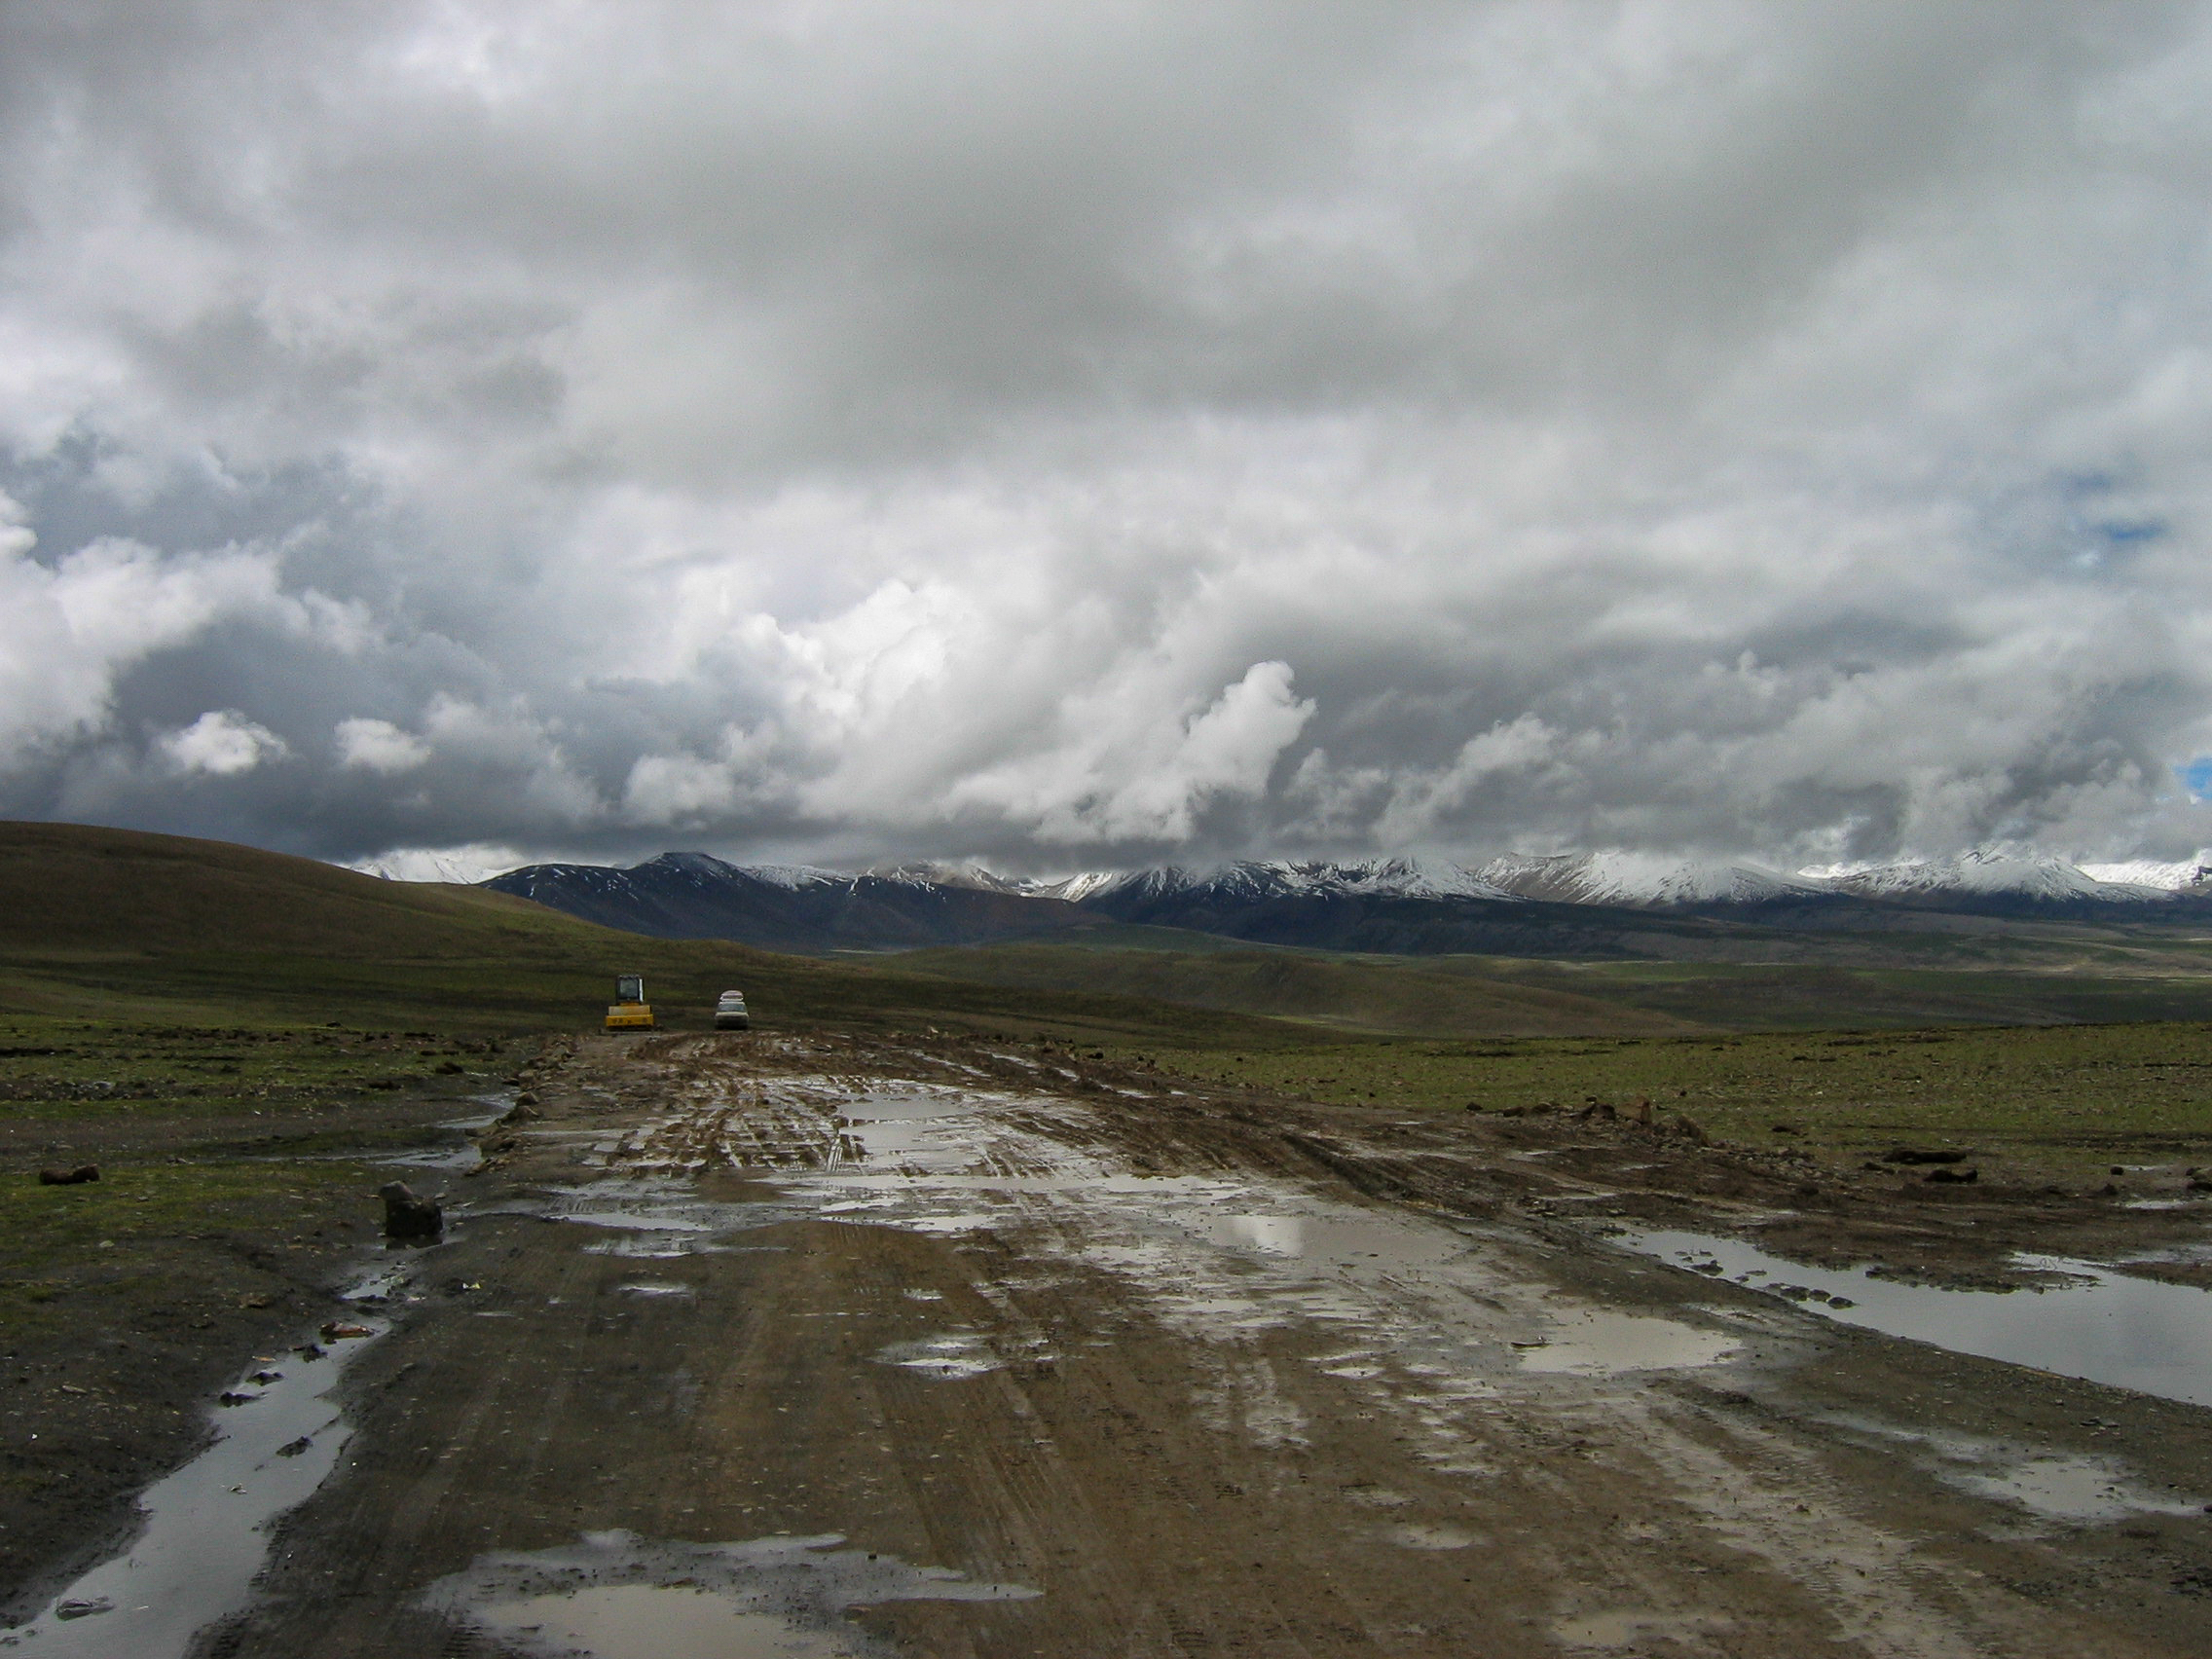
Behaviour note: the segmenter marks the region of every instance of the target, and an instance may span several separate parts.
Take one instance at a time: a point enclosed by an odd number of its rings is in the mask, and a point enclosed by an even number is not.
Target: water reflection
[[[2014,1262],[2026,1270],[2066,1275],[2057,1283],[2005,1290],[1958,1290],[1873,1277],[1870,1268],[1833,1270],[1798,1265],[1740,1240],[1687,1232],[1628,1233],[1619,1240],[1635,1250],[1780,1295],[1824,1317],[1945,1348],[2189,1403],[2212,1405],[2212,1294],[2193,1287],[2129,1276],[2098,1265],[2050,1257],[2019,1255]]]

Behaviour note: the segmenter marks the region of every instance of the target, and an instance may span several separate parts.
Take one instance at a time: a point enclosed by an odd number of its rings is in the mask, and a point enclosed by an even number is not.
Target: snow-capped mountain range
[[[1115,895],[1159,897],[1201,891],[1252,901],[1299,896],[1497,900],[1652,907],[1760,904],[1836,895],[1919,902],[1952,895],[2127,904],[2182,894],[2212,895],[2212,850],[2192,861],[2070,864],[2053,858],[1979,850],[1944,860],[1813,866],[1788,873],[1753,864],[1686,860],[1649,853],[1607,851],[1554,855],[1502,855],[1474,867],[1411,856],[1363,861],[1243,861],[1204,867],[1170,866],[1039,878],[1002,875],[975,864],[913,863],[844,871],[810,866],[736,865],[699,853],[663,854],[654,866],[714,880],[734,874],[793,893],[852,886],[860,881],[1049,899],[1081,904]],[[348,866],[387,879],[483,884],[525,867],[498,861],[498,848],[400,852]]]
[[[1945,860],[1781,871],[1753,865],[1622,852],[1501,856],[1475,866],[1413,857],[1359,861],[1244,861],[1214,866],[1087,872],[1051,879],[1006,876],[973,865],[907,864],[851,872],[798,865],[739,866],[699,852],[669,853],[629,868],[574,864],[526,866],[479,882],[599,923],[657,937],[731,939],[781,949],[882,949],[1013,938],[1105,921],[1208,932],[1268,942],[1392,952],[1471,951],[1540,954],[1567,938],[1624,925],[1623,912],[1651,912],[1656,926],[1670,913],[1770,926],[1911,926],[1907,911],[1945,911],[1991,916],[2192,918],[2212,913],[2212,862],[2080,866],[2050,858],[1983,850]],[[376,873],[449,880],[463,872],[421,854]]]
[[[1867,898],[1903,899],[1957,895],[2005,895],[2046,901],[2084,901],[2127,903],[2167,899],[2175,889],[2140,883],[2102,881],[2074,866],[2052,858],[2019,858],[1973,851],[1957,859],[1839,870],[1825,875],[1831,889]]]
[[[1204,891],[1226,898],[1346,897],[1454,898],[1661,908],[1763,905],[1840,896],[1904,902],[1967,898],[2011,898],[2040,902],[2132,904],[2161,901],[2183,893],[2212,893],[2212,865],[2139,863],[2084,868],[2055,859],[1979,850],[1949,860],[1832,866],[1787,873],[1754,865],[1678,860],[1662,855],[1613,851],[1542,856],[1504,855],[1472,868],[1439,861],[1400,858],[1355,863],[1245,861],[1199,871],[1172,866],[1128,872],[1090,872],[1049,882],[1014,882],[995,877],[999,890],[1030,892],[1083,903],[1118,895],[1153,898]]]
[[[1160,898],[1204,890],[1228,898],[1255,901],[1302,896],[1511,900],[1514,896],[1475,872],[1451,864],[1406,857],[1355,863],[1244,861],[1201,870],[1173,866],[1131,871],[1084,873],[1054,881],[1031,883],[1022,890],[1078,903],[1091,903],[1113,896]]]

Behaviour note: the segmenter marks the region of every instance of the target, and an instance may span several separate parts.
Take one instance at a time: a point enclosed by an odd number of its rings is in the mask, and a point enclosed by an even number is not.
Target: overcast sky
[[[1236,856],[1627,848],[1804,865],[2014,843],[2079,857],[2185,856],[2211,839],[2212,598],[2212,9],[2127,3],[17,3],[0,21],[0,814],[166,829],[342,859],[461,845],[622,860],[671,847],[830,863],[963,855],[1029,871]]]

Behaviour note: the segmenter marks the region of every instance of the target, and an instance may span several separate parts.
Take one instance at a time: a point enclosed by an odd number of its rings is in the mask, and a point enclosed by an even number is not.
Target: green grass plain
[[[1900,1144],[1976,1152],[2007,1160],[2023,1179],[2100,1181],[2111,1163],[2212,1163],[2212,1023],[2166,1021],[2093,1025],[1715,1034],[1701,1037],[1347,1043],[1215,1051],[1106,1051],[1111,1056],[1212,1084],[1422,1112],[1629,1105],[1641,1096],[1730,1142],[1801,1149],[1825,1161],[1854,1165]]]
[[[1965,1024],[2020,1025],[2212,1018],[2212,944],[2178,928],[1991,923],[1966,934],[1830,932],[1737,941],[1750,959],[1573,961],[1459,955],[1381,957],[1266,946],[1158,928],[1082,927],[1040,940],[907,952],[889,959],[903,971],[1033,991],[1103,991],[1355,1033],[1438,1037],[1684,1034],[1695,1032]],[[1804,960],[1764,960],[1785,951]]]

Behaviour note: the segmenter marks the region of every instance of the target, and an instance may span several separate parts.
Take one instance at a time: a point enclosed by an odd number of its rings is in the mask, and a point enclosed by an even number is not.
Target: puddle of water
[[[1304,1214],[1236,1214],[1194,1217],[1193,1230],[1213,1244],[1339,1269],[1418,1270],[1432,1268],[1468,1253],[1466,1240],[1439,1228],[1410,1227],[1395,1218],[1317,1208]]]
[[[1621,1648],[1654,1639],[1687,1642],[1728,1624],[1727,1620],[1705,1615],[1677,1615],[1648,1610],[1623,1610],[1604,1611],[1558,1621],[1552,1626],[1555,1639],[1564,1646],[1583,1648]]]
[[[374,1304],[389,1302],[399,1298],[412,1277],[413,1270],[411,1266],[377,1268],[338,1294],[343,1300],[358,1304]]]
[[[714,1252],[715,1246],[696,1237],[658,1234],[646,1234],[614,1238],[585,1246],[586,1254],[645,1261],[662,1261]]]
[[[928,1235],[951,1235],[981,1231],[1006,1218],[1000,1214],[988,1212],[959,1212],[917,1218],[909,1224],[908,1230]]]
[[[617,1287],[619,1293],[651,1299],[691,1297],[695,1294],[694,1287],[686,1284],[655,1281],[639,1281],[623,1284]]]
[[[1416,1525],[1399,1526],[1389,1530],[1387,1535],[1390,1541],[1404,1548],[1424,1551],[1452,1551],[1467,1548],[1479,1541],[1476,1534],[1463,1529],[1446,1525]]]
[[[967,1090],[917,1088],[866,1094],[839,1105],[834,1124],[842,1152],[864,1168],[869,1164],[892,1168],[952,1172],[972,1166],[987,1132],[965,1121],[977,1119],[990,1108],[1010,1103],[1007,1096]]]
[[[943,1381],[966,1380],[1003,1369],[1003,1362],[980,1336],[955,1333],[889,1345],[875,1355],[875,1360]]]
[[[494,1604],[479,1610],[474,1623],[525,1652],[559,1659],[584,1654],[611,1659],[858,1659],[865,1651],[834,1632],[796,1632],[775,1615],[742,1611],[725,1599],[708,1592],[673,1587],[624,1586]]]
[[[719,1240],[726,1235],[797,1217],[805,1212],[774,1204],[719,1203],[699,1199],[688,1187],[665,1181],[625,1179],[549,1190],[550,1203],[501,1206],[479,1214],[518,1213],[603,1230],[615,1235],[585,1247],[588,1253],[630,1259],[664,1260],[729,1249]]]
[[[482,1149],[473,1138],[465,1138],[457,1146],[410,1151],[391,1155],[376,1160],[381,1164],[406,1167],[464,1171],[477,1167],[483,1161]],[[488,1104],[498,1105],[497,1110],[440,1123],[437,1127],[465,1136],[498,1123],[511,1104],[489,1096],[477,1096]]]
[[[1878,1442],[1909,1445],[1929,1453],[1932,1471],[1946,1484],[1983,1497],[2014,1505],[2045,1519],[2093,1525],[2139,1514],[2202,1515],[2205,1506],[2195,1497],[2146,1490],[2118,1457],[2049,1452],[1950,1432],[1930,1432],[1848,1417],[1836,1421],[1847,1430]]]
[[[1358,1486],[1346,1489],[1345,1494],[1347,1500],[1364,1507],[1379,1508],[1401,1508],[1415,1501],[1410,1495],[1390,1489],[1369,1486]]]
[[[1826,1270],[1793,1264],[1739,1240],[1681,1232],[1655,1232],[1620,1237],[1633,1250],[1679,1263],[1713,1262],[1730,1279],[1764,1272],[1756,1288],[1790,1296],[1799,1306],[1822,1316],[1944,1348],[2194,1404],[2212,1405],[2212,1294],[2194,1287],[2128,1276],[2089,1263],[2024,1255],[2015,1259],[2021,1268],[2068,1275],[2063,1283],[2003,1291],[1946,1289],[1872,1278],[1867,1269]]]
[[[1639,1371],[1699,1368],[1718,1363],[1740,1351],[1740,1344],[1725,1335],[1665,1319],[1594,1309],[1553,1313],[1555,1335],[1542,1346],[1524,1349],[1519,1356],[1524,1370],[1533,1373],[1601,1376]]]
[[[773,1537],[727,1543],[654,1542],[618,1530],[584,1534],[578,1545],[530,1554],[503,1552],[482,1556],[465,1570],[428,1586],[420,1604],[534,1659],[862,1659],[890,1652],[848,1620],[850,1609],[914,1600],[992,1602],[1035,1599],[1037,1592],[1021,1586],[976,1582],[948,1569],[911,1566],[895,1557],[844,1548],[841,1535]]]
[[[560,1659],[585,1654],[604,1659],[859,1659],[866,1652],[840,1633],[796,1631],[773,1614],[744,1611],[725,1598],[707,1591],[676,1587],[621,1586],[496,1603],[479,1609],[472,1623],[527,1653]]]
[[[1205,1235],[1214,1242],[1234,1247],[1248,1247],[1277,1256],[1298,1257],[1305,1255],[1306,1220],[1300,1217],[1254,1215],[1235,1215],[1218,1218],[1205,1225]]]
[[[251,1365],[227,1391],[248,1402],[213,1413],[217,1440],[206,1451],[140,1494],[143,1530],[124,1552],[74,1581],[32,1621],[0,1637],[0,1647],[24,1647],[46,1659],[181,1659],[204,1627],[244,1607],[266,1556],[268,1524],[309,1497],[330,1473],[352,1431],[328,1396],[348,1364],[388,1327],[358,1315],[375,1335],[323,1345],[319,1357],[303,1359],[299,1350]],[[397,1283],[387,1270],[374,1280],[387,1294]],[[277,1380],[262,1385],[251,1378],[275,1372]]]
[[[2115,1460],[2083,1456],[2046,1455],[2029,1458],[2009,1468],[1988,1473],[1945,1472],[1947,1482],[1983,1496],[2010,1502],[2046,1518],[2092,1523],[2117,1520],[2135,1514],[2201,1515],[2202,1504],[2154,1496],[2137,1487]]]

